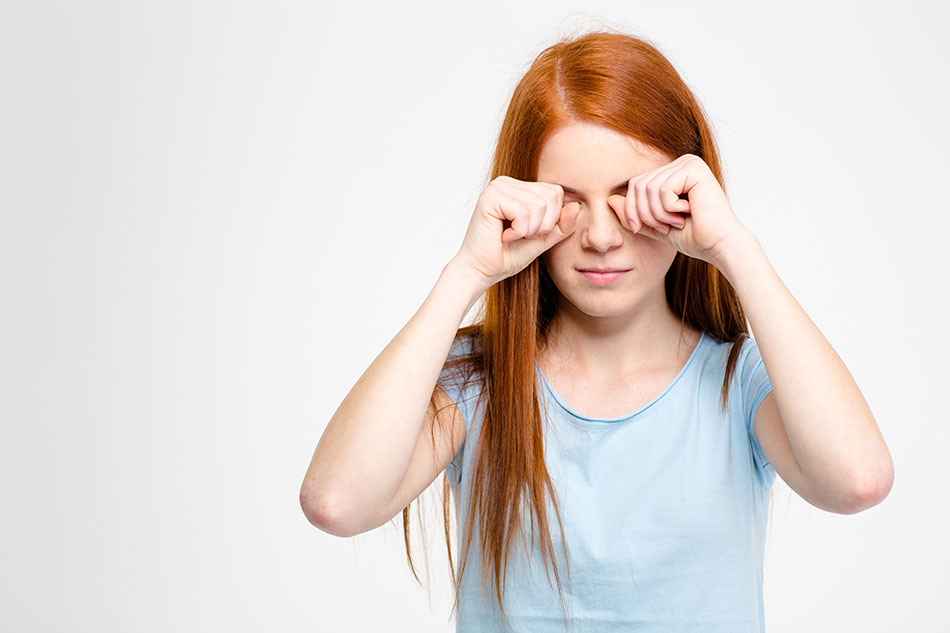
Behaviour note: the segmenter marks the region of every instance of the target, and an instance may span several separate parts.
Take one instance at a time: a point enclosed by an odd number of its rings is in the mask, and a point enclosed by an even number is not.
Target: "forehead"
[[[633,138],[597,124],[576,122],[559,128],[549,136],[542,147],[539,159],[537,180],[545,182],[553,182],[583,191],[590,191],[607,188],[668,163],[673,159],[655,149]]]

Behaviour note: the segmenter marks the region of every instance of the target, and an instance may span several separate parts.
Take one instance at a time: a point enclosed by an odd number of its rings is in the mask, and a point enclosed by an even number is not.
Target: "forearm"
[[[396,492],[409,467],[425,417],[429,401],[461,321],[486,288],[453,259],[443,270],[433,288],[417,312],[380,353],[351,389],[329,422],[318,443],[301,489],[301,501],[316,515],[346,511],[347,507],[360,508],[388,502]]]
[[[867,403],[845,364],[780,279],[754,235],[745,231],[721,252],[716,265],[736,291],[750,324],[771,382],[789,442],[804,476],[813,485],[872,495],[883,487],[889,487],[894,468],[888,449]]]

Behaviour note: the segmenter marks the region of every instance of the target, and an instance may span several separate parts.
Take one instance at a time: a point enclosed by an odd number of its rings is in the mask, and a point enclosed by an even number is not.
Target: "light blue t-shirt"
[[[730,345],[704,333],[677,377],[650,402],[629,415],[608,419],[581,416],[553,389],[537,365],[538,386],[545,399],[545,461],[559,499],[570,564],[570,581],[565,570],[558,523],[548,498],[549,528],[571,621],[566,629],[553,575],[536,547],[526,556],[522,542],[512,544],[504,600],[509,623],[515,632],[707,632],[738,633],[764,632],[763,567],[769,496],[776,474],[751,431],[755,412],[772,388],[754,338],[744,342],[729,392],[729,410],[720,411],[720,392]],[[440,384],[458,405],[466,424],[466,440],[447,469],[460,526],[454,559],[459,560],[464,542],[463,524],[469,509],[472,461],[484,407],[475,405],[481,383],[476,378],[462,391],[450,380]],[[456,616],[457,633],[506,631],[498,610],[491,576],[483,603],[480,550],[477,517]],[[450,359],[471,344],[458,338],[453,344]]]

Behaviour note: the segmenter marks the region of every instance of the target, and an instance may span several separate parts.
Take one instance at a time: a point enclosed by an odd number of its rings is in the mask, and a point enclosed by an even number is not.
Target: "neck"
[[[539,361],[556,368],[569,368],[569,373],[605,381],[641,375],[658,367],[677,363],[695,344],[699,335],[697,331],[682,324],[669,307],[664,296],[662,301],[655,301],[632,312],[608,317],[594,317],[579,311],[573,306],[559,307],[543,349],[539,351]]]

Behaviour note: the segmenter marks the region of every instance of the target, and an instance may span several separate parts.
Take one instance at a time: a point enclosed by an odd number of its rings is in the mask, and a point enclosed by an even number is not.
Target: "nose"
[[[606,252],[623,244],[625,230],[616,214],[605,199],[596,199],[582,206],[577,219],[577,227],[580,233],[582,246],[600,252]]]

